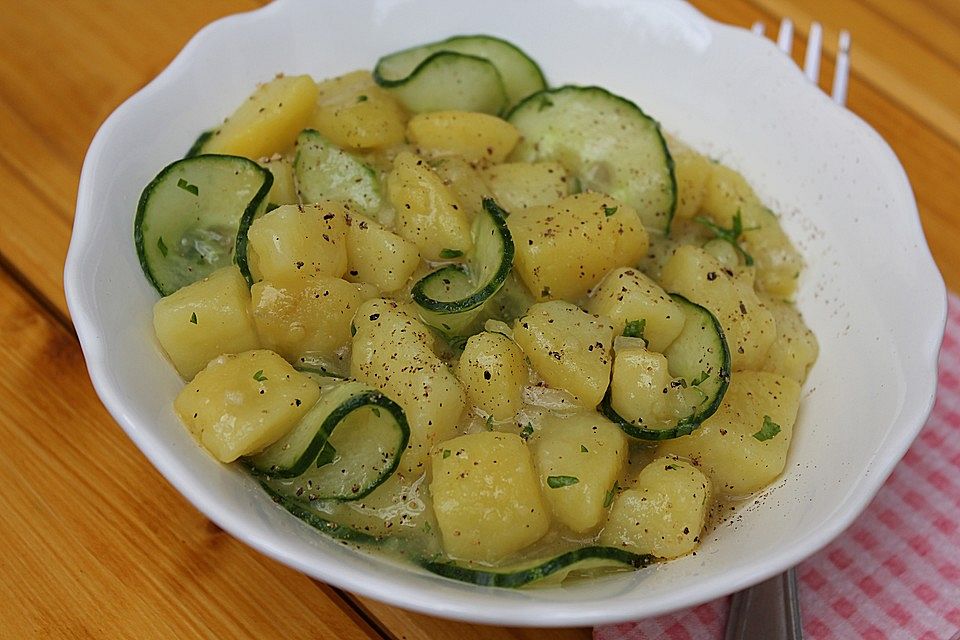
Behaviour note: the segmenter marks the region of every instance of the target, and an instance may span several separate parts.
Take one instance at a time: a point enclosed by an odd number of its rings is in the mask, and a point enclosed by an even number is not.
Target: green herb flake
[[[707,371],[701,371],[699,375],[690,382],[690,386],[698,386],[707,379],[709,375]]]
[[[491,431],[493,430],[494,421],[492,416],[487,416],[485,420],[485,424],[486,430]]]
[[[190,322],[196,325],[198,322],[197,316],[195,312],[193,313],[192,313],[190,318]]]
[[[619,207],[613,206],[615,207],[604,206],[604,212],[606,217],[610,217],[614,215],[617,211]]]
[[[664,469],[667,470],[679,470],[680,466],[676,464],[671,463],[666,465],[665,465]]]
[[[583,453],[587,453],[589,452],[586,446],[585,446],[581,444],[580,447],[580,451]]]
[[[355,324],[351,322],[350,328],[350,332],[352,337],[356,335],[357,331]]]
[[[574,476],[548,476],[547,480],[547,484],[549,488],[555,489],[574,485],[579,483],[579,479]]]
[[[379,418],[381,417],[381,413],[378,407],[371,407],[371,410],[376,417]]]
[[[452,452],[448,449],[444,449],[442,453],[442,458],[445,459],[450,457],[451,453]]]
[[[728,242],[743,259],[747,266],[751,266],[755,263],[752,256],[741,247],[740,240],[743,232],[757,229],[759,227],[744,228],[742,222],[742,217],[739,208],[735,215],[734,215],[731,228],[725,228],[720,226],[705,216],[695,216],[694,221],[704,226],[714,233],[715,237],[721,240]]]
[[[753,437],[760,441],[765,441],[771,439],[781,432],[781,426],[771,420],[770,416],[765,415],[761,429],[757,432],[753,434]]]
[[[624,337],[639,338],[643,340],[646,347],[649,343],[644,336],[646,322],[645,319],[640,319],[638,320],[633,320],[626,322],[622,334]]]
[[[440,251],[440,257],[443,259],[454,259],[463,256],[463,251],[459,250],[445,248]]]
[[[541,112],[546,109],[554,106],[553,101],[546,96],[542,96],[539,103],[538,108],[538,112]]]
[[[612,488],[607,492],[606,492],[603,504],[603,508],[608,508],[612,503],[617,492],[619,488],[619,484],[616,480]]]
[[[532,423],[527,423],[521,430],[519,435],[523,440],[527,441],[532,436],[534,432],[534,427],[533,429]]]
[[[162,237],[158,237],[157,244],[158,249],[163,257],[167,257],[168,253],[168,249],[163,240]]]
[[[198,186],[190,183],[183,178],[179,178],[177,184],[178,187],[190,193],[195,196],[198,196],[199,192]]]
[[[263,375],[263,370],[259,370],[253,374],[253,379],[259,382],[267,381],[267,377]]]
[[[366,95],[360,95],[357,97],[357,101],[358,103],[367,101],[368,100],[368,96]]]

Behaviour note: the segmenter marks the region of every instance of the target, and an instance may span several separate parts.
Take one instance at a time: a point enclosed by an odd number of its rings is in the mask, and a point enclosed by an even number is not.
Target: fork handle
[[[796,574],[793,568],[757,585],[739,592],[733,595],[726,627],[725,640],[753,640],[761,638],[765,640],[803,640]]]

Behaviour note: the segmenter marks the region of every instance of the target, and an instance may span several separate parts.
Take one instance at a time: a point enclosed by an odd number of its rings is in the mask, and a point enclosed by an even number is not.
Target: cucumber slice
[[[670,297],[684,309],[685,321],[682,331],[664,352],[672,376],[683,379],[689,387],[697,388],[703,399],[690,415],[684,417],[671,427],[657,428],[636,425],[620,416],[613,408],[609,388],[599,408],[606,417],[620,426],[627,435],[644,440],[666,440],[690,434],[719,408],[730,381],[731,363],[730,351],[720,324],[710,311],[678,294],[673,293]]]
[[[421,561],[421,566],[433,573],[452,579],[477,585],[510,588],[517,588],[542,579],[561,571],[571,571],[591,561],[603,560],[636,569],[648,566],[656,560],[653,556],[646,554],[638,554],[614,547],[598,546],[589,546],[567,552],[525,568],[505,571],[472,568],[452,562],[440,562],[428,560]]]
[[[289,433],[262,452],[246,460],[252,470],[265,477],[265,482],[279,494],[312,500],[354,500],[366,496],[387,479],[395,470],[409,438],[409,428],[403,409],[380,392],[357,381],[341,381],[325,385],[316,404]]]
[[[165,168],[145,187],[140,199],[134,224],[134,238],[139,260],[147,278],[164,297],[235,261],[244,272],[246,249],[246,231],[255,216],[263,211],[273,180],[272,174],[251,160],[237,156],[201,155],[176,161]]]
[[[260,485],[272,500],[290,513],[310,526],[336,539],[348,542],[363,543],[380,543],[381,538],[338,523],[323,517],[312,508],[310,504],[292,497],[279,493],[266,482],[261,481]]]
[[[574,175],[584,190],[593,190],[608,194],[636,208],[645,227],[668,233],[676,205],[676,181],[673,161],[657,121],[649,117],[635,104],[598,87],[565,86],[531,95],[513,109],[507,119],[520,130],[522,138],[510,157],[514,160],[526,162],[559,161]]]
[[[438,51],[431,54],[417,64],[409,74],[395,79],[383,75],[379,62],[374,71],[374,79],[380,85],[390,90],[409,111],[416,113],[450,110],[469,111],[500,114],[507,108],[507,98],[503,80],[494,64],[482,57],[447,51]]]
[[[462,336],[481,312],[486,302],[500,290],[511,270],[514,257],[514,244],[506,222],[507,213],[490,198],[483,198],[482,210],[474,220],[472,230],[473,246],[465,267],[461,265],[450,265],[433,272],[415,283],[411,292],[414,303],[418,306],[423,321],[448,336]]]
[[[439,52],[450,52],[472,56],[487,60],[495,67],[501,79],[507,107],[517,104],[526,96],[546,88],[545,78],[537,63],[516,46],[502,39],[486,35],[457,36],[441,41],[408,49],[383,57],[378,61],[373,73],[375,80],[383,86],[397,87],[413,76],[429,57]],[[491,114],[499,111],[486,111]]]
[[[315,203],[325,200],[351,200],[365,213],[374,214],[379,210],[382,202],[377,178],[373,169],[327,140],[317,130],[305,129],[297,138],[294,165],[295,178],[300,199],[304,203]]]

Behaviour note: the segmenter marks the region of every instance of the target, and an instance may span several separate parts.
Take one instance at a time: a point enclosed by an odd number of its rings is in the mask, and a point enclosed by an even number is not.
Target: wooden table
[[[222,15],[257,8],[256,0],[187,1],[63,0],[56,2],[0,1],[0,188],[0,355],[0,514],[0,638],[235,638],[257,637],[308,638],[589,638],[589,629],[544,630],[479,627],[413,614],[330,588],[264,557],[219,530],[172,489],[111,420],[92,390],[64,301],[62,277],[82,159],[95,130],[112,109],[156,75],[199,28]],[[910,175],[933,252],[951,289],[960,287],[960,31],[960,5],[954,0],[696,0],[695,4],[712,17],[741,26],[764,20],[770,33],[782,16],[792,16],[803,34],[813,16],[824,22],[829,57],[824,70],[830,74],[838,27],[850,28],[855,45],[848,106],[870,123],[891,143]]]

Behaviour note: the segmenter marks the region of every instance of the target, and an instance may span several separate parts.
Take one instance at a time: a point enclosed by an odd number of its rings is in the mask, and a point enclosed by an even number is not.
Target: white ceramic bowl
[[[745,31],[717,24],[677,0],[605,0],[556,3],[489,0],[469,7],[441,0],[405,1],[300,2],[291,0],[218,21],[200,32],[164,72],[110,115],[93,140],[83,168],[75,224],[65,275],[67,299],[97,392],[116,420],[170,482],[218,525],[267,555],[338,587],[433,615],[507,625],[583,625],[644,617],[699,603],[758,582],[803,560],[845,529],[865,507],[921,428],[934,400],[937,355],[945,321],[945,288],[925,243],[911,190],[900,164],[886,143],[860,119],[829,102],[773,45]],[[174,417],[170,403],[183,384],[156,347],[150,313],[157,296],[141,273],[132,242],[132,221],[140,190],[164,165],[182,155],[199,132],[222,119],[261,81],[281,71],[323,78],[371,66],[382,53],[460,33],[493,33],[517,43],[539,61],[551,83],[599,84],[632,99],[684,140],[740,170],[777,212],[808,260],[797,302],[819,338],[822,353],[809,379],[784,479],[705,539],[698,553],[654,568],[562,589],[513,591],[479,588],[435,577],[412,567],[346,549],[307,527],[273,504],[251,479],[236,468],[220,465],[200,449]]]

